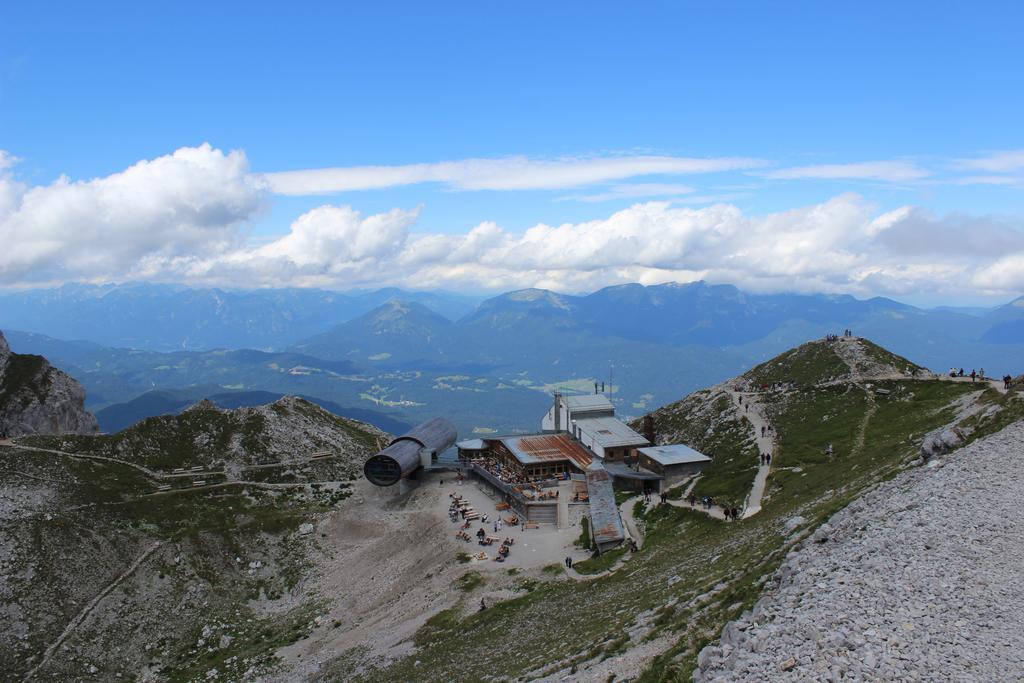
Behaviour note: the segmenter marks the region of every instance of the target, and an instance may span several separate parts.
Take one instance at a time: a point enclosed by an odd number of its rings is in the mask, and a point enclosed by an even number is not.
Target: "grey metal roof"
[[[614,462],[604,461],[602,464],[609,473],[618,478],[638,480],[663,480],[662,476],[646,470],[635,470],[624,464],[619,462]]]
[[[625,534],[615,499],[611,475],[600,463],[595,462],[586,471],[589,500],[589,512],[592,530],[592,537],[597,544],[601,545],[607,543],[620,542],[625,539]]]
[[[485,447],[483,439],[471,439],[458,442],[455,444],[457,448],[464,450],[481,450]]]
[[[632,445],[644,445],[649,443],[646,438],[636,432],[615,417],[592,417],[573,420],[575,424],[587,438],[587,439],[604,448]]]
[[[653,446],[638,449],[638,452],[649,457],[656,462],[664,466],[692,463],[710,462],[711,458],[683,444],[672,444],[674,445]]]
[[[429,449],[437,453],[441,453],[451,447],[457,439],[457,431],[454,425],[444,418],[437,417],[419,425],[410,431],[393,440],[392,444],[402,441],[414,441],[424,448]]]
[[[580,395],[563,397],[564,403],[571,413],[603,412],[608,411],[614,412],[614,407],[608,397],[602,394],[589,394],[587,395]]]

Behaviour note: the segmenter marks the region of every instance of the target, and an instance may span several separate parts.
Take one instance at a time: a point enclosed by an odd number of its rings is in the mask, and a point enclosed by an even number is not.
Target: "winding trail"
[[[767,480],[776,457],[775,445],[773,437],[774,431],[764,414],[764,410],[759,401],[759,394],[748,392],[738,392],[731,389],[730,394],[738,399],[743,399],[745,407],[743,415],[750,424],[753,430],[758,452],[759,464],[751,489],[744,503],[742,518],[748,518],[758,513],[762,508],[762,502]],[[769,454],[772,462],[767,464],[760,462],[760,454]]]
[[[686,500],[695,486],[701,475],[697,475],[688,480],[681,481],[679,485],[686,483],[689,484],[680,499],[667,499],[666,503],[674,507],[687,509],[702,513],[714,518],[725,521],[725,516],[723,510],[718,506],[714,506],[707,508],[699,504],[692,505]]]
[[[643,499],[643,495],[639,494],[624,501],[619,507],[620,516],[622,520],[627,536],[636,542],[638,549],[643,547],[644,535],[641,530],[640,523],[635,517],[634,510],[636,503]]]
[[[3,444],[19,451],[31,451],[80,460],[96,460],[130,467],[153,479],[168,479],[181,475],[165,474],[152,470],[139,464],[104,456],[85,456],[81,454],[64,451],[56,451],[52,449],[42,449],[38,446],[32,445],[24,445],[10,441]],[[195,476],[206,472],[195,472],[189,476]]]
[[[104,598],[108,595],[141,566],[144,561],[163,545],[164,541],[157,541],[150,546],[123,572],[109,584],[75,616],[56,640],[47,647],[40,662],[26,674],[25,680],[31,679],[37,671],[47,664],[57,649],[71,634],[75,629],[83,623]]]

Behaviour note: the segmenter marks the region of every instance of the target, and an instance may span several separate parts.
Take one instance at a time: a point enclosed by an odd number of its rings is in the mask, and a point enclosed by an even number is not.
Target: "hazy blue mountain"
[[[339,323],[361,315],[396,297],[417,303],[453,320],[473,309],[476,299],[445,293],[403,291],[392,288],[371,291],[343,293],[304,289],[279,289],[232,291],[152,284],[98,285],[69,284],[55,289],[40,289],[0,294],[0,328],[28,330],[58,338],[88,340],[102,345],[164,351],[224,348],[280,348],[327,330]]]
[[[328,331],[305,340],[293,347],[294,351],[329,359],[358,358],[369,361],[400,361],[425,358],[447,358],[450,353],[449,342],[452,322],[419,303],[391,300],[361,316],[336,326]]]
[[[1024,343],[1024,295],[1015,300],[990,312],[984,319],[990,326],[981,337],[983,341],[996,344],[1017,344]]]
[[[506,432],[534,429],[549,400],[539,383],[517,370],[508,370],[502,374],[487,374],[479,367],[462,367],[455,371],[444,363],[425,362],[411,366],[359,367],[350,361],[323,359],[291,352],[274,353],[257,351],[159,352],[105,347],[79,342],[65,342],[40,335],[11,331],[8,336],[14,351],[36,353],[46,348],[54,364],[84,384],[87,408],[98,413],[115,404],[124,404],[156,390],[169,390],[188,397],[259,392],[305,396],[334,410],[337,405],[343,414],[389,429],[384,418],[411,425],[438,415],[448,416],[467,434],[477,428]],[[174,412],[178,398],[158,395],[145,398],[137,412]],[[110,418],[120,425],[125,419],[115,411]],[[369,410],[383,418],[359,412]]]
[[[1014,347],[1024,344],[1020,331],[1022,307],[1012,303],[980,317],[950,310],[922,309],[880,297],[864,300],[845,295],[749,294],[729,285],[699,283],[646,286],[634,284],[606,288],[585,296],[567,296],[536,288],[511,292],[483,301],[474,311],[453,324],[434,319],[420,307],[394,303],[294,346],[295,350],[315,356],[375,362],[379,364],[442,363],[452,369],[468,363],[491,369],[516,367],[549,377],[555,367],[602,377],[614,362],[638,366],[637,358],[646,357],[674,360],[679,351],[703,357],[711,368],[728,368],[733,362],[761,361],[809,338],[850,328],[928,366],[942,369],[950,365],[975,364],[991,367],[1012,365]]]
[[[127,428],[145,418],[158,415],[177,414],[205,397],[219,407],[229,409],[271,404],[285,395],[277,392],[251,391],[222,392],[215,388],[204,389],[197,387],[188,389],[150,391],[126,402],[108,406],[95,414],[102,432],[112,433]],[[412,425],[380,412],[366,409],[345,407],[333,402],[310,396],[300,396],[306,400],[316,404],[336,415],[366,422],[392,434],[400,434],[409,429]]]
[[[614,387],[613,397],[622,415],[635,415],[677,397],[678,393],[717,383],[803,342],[848,328],[924,366],[941,372],[951,366],[986,369],[991,374],[1024,372],[1024,336],[1019,328],[1024,310],[1020,300],[978,316],[954,310],[922,309],[883,298],[861,300],[847,296],[746,293],[732,286],[698,284],[608,287],[586,296],[567,296],[536,288],[494,296],[454,322],[421,303],[394,298],[395,292],[386,290],[373,294],[384,298],[375,308],[293,344],[286,353],[237,350],[153,352],[106,347],[86,342],[62,342],[39,335],[10,333],[11,345],[20,351],[45,355],[86,386],[90,410],[125,403],[158,389],[186,390],[193,393],[264,392],[309,395],[341,406],[381,412],[410,424],[439,414],[450,417],[463,433],[535,429],[552,390],[591,391],[596,380]]]

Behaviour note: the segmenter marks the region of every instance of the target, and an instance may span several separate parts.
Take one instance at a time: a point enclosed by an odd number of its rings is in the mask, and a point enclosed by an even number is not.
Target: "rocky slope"
[[[1024,493],[1024,422],[1017,422],[1000,432],[882,484],[819,527],[799,551],[789,554],[765,595],[750,612],[725,627],[720,642],[702,650],[694,681],[837,680],[1024,680],[1024,579],[1018,569],[1024,564],[1024,516],[1020,503]]]
[[[360,473],[364,454],[380,448],[387,435],[371,425],[333,415],[319,406],[299,397],[285,396],[270,404],[236,409],[221,409],[208,400],[202,400],[179,414],[148,418],[116,434],[89,437],[71,436],[27,439],[24,443],[47,448],[123,460],[164,472],[191,467],[225,471],[230,477],[248,468],[266,467],[283,462],[308,462],[311,456],[318,453],[329,454],[340,469],[335,475],[351,478]]]
[[[370,426],[338,418],[301,399],[287,397],[268,406],[227,412],[201,402],[181,415],[150,419],[121,433],[107,436],[23,437],[0,447],[0,670],[13,680],[249,680],[273,665],[278,649],[306,636],[323,610],[323,601],[344,596],[312,596],[305,591],[319,570],[317,520],[345,507],[359,464],[374,452],[383,434]]]
[[[31,434],[91,434],[99,431],[95,417],[84,409],[85,391],[79,383],[63,372],[54,368],[41,356],[12,353],[2,332],[0,332],[0,437],[13,437]]]

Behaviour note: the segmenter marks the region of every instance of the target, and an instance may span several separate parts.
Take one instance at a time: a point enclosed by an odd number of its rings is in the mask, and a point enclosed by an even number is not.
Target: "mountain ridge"
[[[84,408],[85,391],[81,384],[59,369],[52,367],[45,357],[37,355],[12,353],[4,334],[0,331],[0,434],[5,438],[31,434],[94,433],[98,430],[96,418]]]

